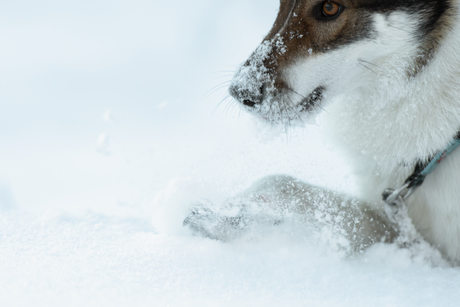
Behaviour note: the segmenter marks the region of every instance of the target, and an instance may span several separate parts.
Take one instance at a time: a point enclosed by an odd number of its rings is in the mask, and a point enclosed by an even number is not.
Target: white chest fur
[[[415,77],[409,80],[402,74],[383,73],[373,82],[365,84],[357,91],[338,97],[329,109],[331,132],[335,136],[336,142],[342,145],[349,160],[354,165],[361,190],[360,197],[381,207],[381,193],[386,188],[399,187],[413,170],[416,161],[428,158],[446,147],[460,127],[460,37],[454,29],[445,39],[435,56],[424,70]],[[428,176],[424,184],[408,201],[409,214],[419,232],[430,242],[455,261],[460,261],[460,148],[451,153],[433,173]],[[385,71],[398,72],[398,68],[384,67]]]

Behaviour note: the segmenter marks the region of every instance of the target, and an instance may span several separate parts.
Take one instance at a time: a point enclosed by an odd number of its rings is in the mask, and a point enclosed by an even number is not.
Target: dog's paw
[[[217,209],[200,204],[193,207],[187,217],[183,222],[183,226],[189,227],[192,231],[195,234],[217,240],[228,241],[237,238],[243,234],[251,223],[251,219],[245,215],[244,208],[238,207],[228,208],[217,210]]]

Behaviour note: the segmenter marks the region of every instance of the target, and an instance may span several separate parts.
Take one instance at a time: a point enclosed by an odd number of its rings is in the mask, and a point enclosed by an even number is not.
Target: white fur
[[[332,84],[331,96],[343,92],[329,107],[331,131],[337,141],[344,149],[350,161],[354,165],[361,189],[360,198],[381,207],[381,193],[385,188],[401,186],[404,180],[413,170],[415,161],[429,157],[447,146],[460,127],[460,35],[460,26],[457,22],[442,43],[433,60],[415,78],[408,78],[406,73],[416,54],[415,40],[410,32],[419,17],[398,13],[386,19],[376,14],[375,23],[377,39],[359,43],[307,60],[302,64],[296,65],[286,72],[296,90],[307,92],[319,85],[318,81]],[[460,262],[460,149],[457,149],[441,163],[439,167],[428,177],[423,185],[408,201],[409,214],[419,232],[453,261]],[[314,71],[323,78],[312,80],[311,71],[324,69],[327,65],[336,67],[335,72],[332,76],[320,71]],[[379,66],[369,66],[375,73],[368,71],[358,71],[358,57]],[[406,31],[395,29],[392,24],[397,24]],[[341,59],[337,68],[333,59]],[[344,83],[342,78],[354,83]],[[302,72],[309,72],[302,78]]]

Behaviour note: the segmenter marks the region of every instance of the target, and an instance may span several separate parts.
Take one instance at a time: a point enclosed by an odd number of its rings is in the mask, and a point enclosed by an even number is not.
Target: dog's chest
[[[416,106],[412,113],[405,113],[404,107],[395,106],[389,110],[383,108],[364,106],[357,101],[343,100],[331,109],[331,118],[327,120],[329,124],[336,143],[344,149],[344,153],[354,168],[360,190],[358,197],[382,207],[381,194],[385,188],[398,188],[413,171],[414,162],[423,157],[428,157],[445,147],[445,143],[451,142],[451,136],[458,128],[454,122],[447,121],[435,107],[430,115],[421,111],[420,106]],[[438,248],[451,259],[460,261],[460,148],[458,148],[442,161],[433,173],[429,175],[423,185],[408,201],[409,213],[418,231],[431,243]],[[406,114],[405,118],[400,114]]]

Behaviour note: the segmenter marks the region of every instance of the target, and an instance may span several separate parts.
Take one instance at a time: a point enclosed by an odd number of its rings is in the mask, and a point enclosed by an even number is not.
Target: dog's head
[[[248,110],[272,122],[290,123],[296,120],[300,120],[319,110],[333,97],[356,89],[383,75],[391,78],[392,74],[404,75],[408,80],[416,75],[428,62],[442,36],[444,26],[443,17],[449,8],[449,0],[294,0],[281,0],[279,13],[273,27],[261,44],[234,76],[229,90],[230,94]]]

